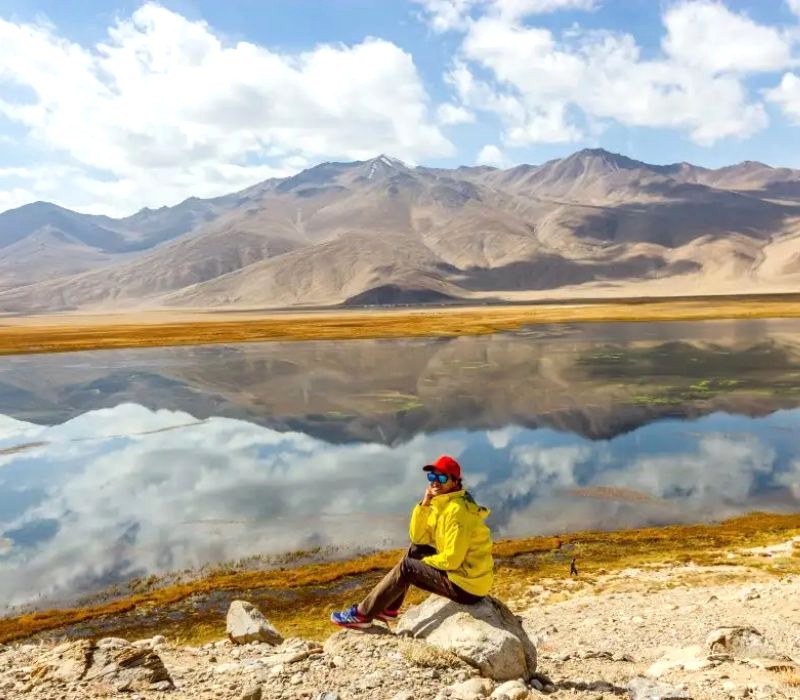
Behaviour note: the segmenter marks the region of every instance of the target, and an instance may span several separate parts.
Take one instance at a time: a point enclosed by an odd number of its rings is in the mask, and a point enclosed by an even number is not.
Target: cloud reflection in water
[[[791,507],[800,495],[800,450],[787,427],[800,428],[800,410],[782,411],[759,419],[717,414],[693,421],[690,434],[684,421],[664,420],[606,441],[592,441],[572,434],[511,426],[492,431],[455,430],[419,435],[396,447],[373,443],[331,444],[299,432],[280,432],[242,420],[214,417],[198,423],[189,413],[148,409],[133,403],[89,412],[60,425],[40,426],[0,417],[0,538],[12,539],[12,547],[0,551],[0,600],[9,605],[62,597],[134,576],[322,545],[361,547],[400,545],[405,539],[408,510],[426,487],[419,467],[443,451],[461,456],[477,499],[493,508],[492,523],[498,537],[590,528],[608,528],[723,517],[753,509],[769,499],[774,507]],[[618,498],[610,488],[591,498],[594,486],[620,487]],[[650,498],[626,498],[624,489],[643,493]],[[23,451],[7,450],[15,445],[41,443]]]

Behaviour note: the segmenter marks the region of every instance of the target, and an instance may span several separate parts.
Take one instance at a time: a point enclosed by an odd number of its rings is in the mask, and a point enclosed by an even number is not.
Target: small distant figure
[[[571,561],[570,568],[570,576],[578,576],[578,570],[576,564],[576,557],[573,557]]]
[[[561,549],[563,544],[561,538],[557,536],[556,539],[556,545],[555,549],[558,550],[560,550]]]

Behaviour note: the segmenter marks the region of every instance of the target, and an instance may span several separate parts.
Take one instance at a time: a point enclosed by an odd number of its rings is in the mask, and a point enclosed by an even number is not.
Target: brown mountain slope
[[[251,307],[440,300],[448,298],[531,298],[539,296],[711,293],[720,292],[790,291],[800,282],[800,204],[774,192],[791,193],[800,179],[800,172],[749,163],[713,171],[685,164],[654,166],[594,148],[539,166],[520,166],[504,171],[486,167],[454,169],[412,168],[385,156],[357,163],[324,163],[290,178],[265,182],[220,204],[212,220],[132,259],[93,271],[0,292],[0,310],[20,312],[75,308],[120,308],[136,306]]]

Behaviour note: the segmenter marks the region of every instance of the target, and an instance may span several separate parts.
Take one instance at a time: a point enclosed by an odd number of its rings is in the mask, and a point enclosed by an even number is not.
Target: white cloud
[[[0,99],[0,115],[26,126],[30,141],[84,167],[93,185],[94,202],[113,201],[124,207],[170,203],[185,196],[219,194],[255,182],[266,173],[280,176],[292,170],[293,159],[317,161],[326,158],[366,158],[385,151],[409,161],[452,154],[454,148],[431,119],[427,95],[410,54],[388,41],[369,37],[357,45],[321,45],[305,53],[289,56],[249,42],[226,43],[205,22],[191,21],[154,3],[147,3],[112,27],[105,42],[89,48],[62,39],[49,27],[0,20],[0,85],[20,86],[34,97],[15,98],[11,91]],[[90,174],[89,169],[102,171],[102,179]]]
[[[800,16],[800,0],[786,0],[787,5],[791,12],[799,16]]]
[[[785,67],[791,60],[791,39],[776,28],[757,24],[746,16],[732,12],[719,2],[703,0],[685,1],[669,8],[663,17],[667,32],[663,45],[665,52],[680,65],[689,66],[712,73],[774,71]]]
[[[434,31],[439,33],[463,28],[466,23],[470,10],[477,0],[413,0],[423,7],[425,18],[428,24]]]
[[[664,14],[663,57],[646,60],[632,35],[615,32],[572,29],[558,36],[548,29],[523,23],[518,16],[488,12],[468,23],[458,58],[446,77],[465,107],[496,113],[504,124],[503,140],[508,146],[579,141],[604,121],[613,120],[626,126],[664,128],[686,131],[697,144],[710,145],[726,137],[744,138],[765,127],[769,121],[762,103],[751,98],[743,81],[746,74],[776,70],[791,64],[792,35],[756,23],[744,15],[730,11],[719,3],[703,1],[673,5]]]
[[[438,123],[445,126],[472,123],[476,120],[473,113],[461,106],[446,103],[441,105],[437,109],[437,119]]]
[[[800,124],[800,77],[794,73],[786,73],[778,86],[766,92],[767,99],[779,105],[786,116],[796,124]]]
[[[512,18],[524,17],[536,14],[543,14],[566,10],[593,10],[597,4],[596,0],[487,0],[491,9],[501,16]]]
[[[509,167],[510,161],[498,146],[491,144],[486,144],[480,151],[475,161],[476,165],[487,165],[495,167],[504,168]]]
[[[479,10],[495,16],[513,19],[565,10],[593,10],[597,4],[596,0],[412,0],[423,7],[425,18],[428,24],[434,31],[439,33],[456,30],[463,30],[470,24],[472,10]]]

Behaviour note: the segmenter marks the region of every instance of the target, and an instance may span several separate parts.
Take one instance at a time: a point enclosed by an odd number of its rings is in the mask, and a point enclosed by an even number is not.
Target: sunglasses
[[[441,484],[446,484],[449,478],[448,475],[443,474],[439,473],[429,472],[427,474],[427,478],[430,483],[433,483],[437,481]]]

